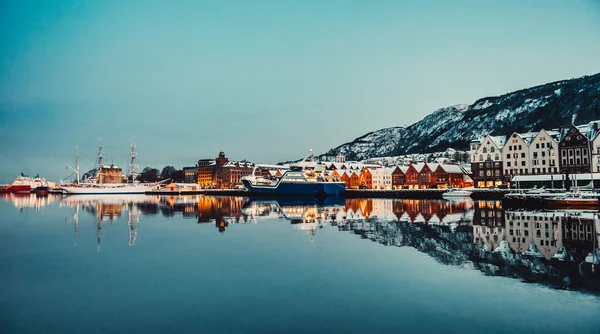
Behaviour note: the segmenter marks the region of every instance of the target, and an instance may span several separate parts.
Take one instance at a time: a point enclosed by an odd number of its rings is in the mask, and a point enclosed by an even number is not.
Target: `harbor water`
[[[0,202],[0,333],[375,333],[598,333],[600,326],[600,265],[596,256],[600,235],[598,213],[582,211],[511,211],[503,209],[500,201],[447,200],[264,198],[193,196],[95,195],[65,196],[5,195]]]

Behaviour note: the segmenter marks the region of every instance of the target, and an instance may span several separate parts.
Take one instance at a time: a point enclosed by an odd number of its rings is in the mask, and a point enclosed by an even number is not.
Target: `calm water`
[[[145,333],[334,333],[341,332],[364,333],[389,332],[412,333],[598,333],[600,329],[600,276],[596,258],[587,254],[598,248],[599,222],[594,213],[504,211],[500,202],[460,202],[409,200],[356,200],[330,199],[320,202],[302,199],[250,200],[245,198],[120,196],[104,197],[8,197],[0,201],[0,281],[0,332],[5,333],[101,333],[112,332]]]

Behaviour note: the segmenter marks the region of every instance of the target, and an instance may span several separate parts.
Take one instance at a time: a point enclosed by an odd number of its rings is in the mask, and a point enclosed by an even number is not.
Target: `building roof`
[[[451,164],[442,164],[440,165],[446,173],[455,173],[466,174],[465,170],[462,169],[459,165]]]
[[[426,164],[421,162],[419,163],[415,163],[411,165],[419,172],[421,172],[421,171],[425,165]]]
[[[438,163],[427,163],[427,166],[432,170],[430,171],[435,171],[440,164]]]
[[[500,148],[501,148],[505,145],[506,141],[506,136],[489,136],[489,137],[495,144],[496,145]]]

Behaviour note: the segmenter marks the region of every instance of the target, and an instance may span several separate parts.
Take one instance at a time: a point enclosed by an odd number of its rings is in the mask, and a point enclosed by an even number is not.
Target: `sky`
[[[223,150],[230,159],[269,163],[301,158],[312,148],[318,154],[373,130],[386,127],[410,125],[439,108],[460,103],[469,104],[482,97],[499,95],[531,86],[600,72],[600,0],[545,1],[354,1],[350,0],[260,1],[149,1],[120,1],[0,0],[0,162],[0,183],[10,183],[18,173],[39,174],[57,182],[69,174],[65,164],[74,164],[76,145],[79,149],[82,172],[95,167],[98,141],[102,137],[106,161],[121,165],[127,164],[130,141],[136,140],[141,167],[193,166],[197,159],[214,157]]]

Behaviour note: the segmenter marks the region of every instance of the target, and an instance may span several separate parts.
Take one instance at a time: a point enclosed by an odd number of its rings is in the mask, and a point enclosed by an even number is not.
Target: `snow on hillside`
[[[439,109],[427,116],[422,120],[407,127],[392,127],[371,132],[350,142],[332,149],[319,157],[328,160],[341,152],[349,160],[363,160],[375,157],[387,157],[429,152],[441,152],[448,148],[467,150],[469,141],[490,134],[498,135],[519,132],[537,131],[543,128],[549,129],[569,126],[573,117],[577,117],[578,122],[583,123],[600,118],[600,74],[573,79],[560,81],[521,90],[495,97],[487,97],[480,99],[469,105],[455,105]]]

